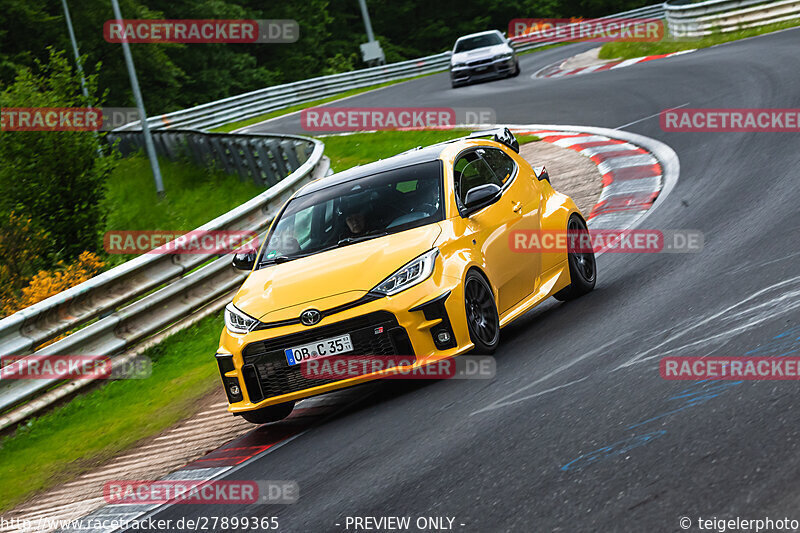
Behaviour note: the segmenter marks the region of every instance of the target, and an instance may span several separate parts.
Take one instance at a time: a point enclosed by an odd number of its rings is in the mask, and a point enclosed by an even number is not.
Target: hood
[[[350,245],[256,270],[249,275],[234,299],[234,305],[244,312],[264,322],[270,322],[297,318],[301,312],[309,307],[324,310],[357,300],[406,263],[432,248],[441,231],[440,222]]]
[[[465,52],[455,53],[451,55],[451,63],[462,63],[495,57],[506,53],[510,53],[514,50],[506,44],[495,45],[476,49]]]

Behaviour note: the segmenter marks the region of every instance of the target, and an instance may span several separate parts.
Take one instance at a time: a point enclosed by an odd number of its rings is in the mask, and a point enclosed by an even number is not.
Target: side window
[[[454,168],[455,189],[463,205],[467,192],[471,189],[478,186],[492,183],[502,187],[502,183],[485,161],[479,154],[484,152],[483,148],[478,150],[466,153],[456,161]]]
[[[488,148],[484,150],[483,157],[497,176],[504,184],[513,177],[516,171],[516,164],[513,159],[506,154],[501,150],[494,148]]]

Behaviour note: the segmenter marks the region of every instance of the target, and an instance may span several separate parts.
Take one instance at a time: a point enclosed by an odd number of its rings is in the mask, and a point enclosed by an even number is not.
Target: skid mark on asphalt
[[[651,118],[657,117],[663,112],[670,111],[688,106],[691,103],[687,102],[681,105],[671,108],[665,110],[642,118],[622,125],[613,129],[618,130],[623,129],[632,125],[642,122]]]
[[[767,266],[789,260],[800,256],[800,252],[796,252],[780,258],[779,258],[759,263],[739,266],[735,268],[722,272],[723,275],[729,275],[752,270],[755,269],[760,269]]]
[[[619,370],[677,352],[687,355],[689,350],[699,346],[707,348],[709,344],[723,345],[738,335],[758,325],[784,315],[792,313],[800,308],[800,275],[769,286],[720,311],[698,321],[689,327],[670,336],[665,340],[638,354],[614,369]],[[691,341],[691,335],[698,332],[707,333]],[[688,339],[676,347],[668,347],[680,339]],[[754,303],[763,297],[766,301],[759,303]],[[709,330],[717,332],[708,334]]]
[[[541,391],[518,398],[512,399],[521,393],[549,379],[570,368],[576,364],[586,359],[603,353],[613,345],[617,343],[620,339],[615,340],[605,344],[580,356],[548,373],[536,380],[497,400],[485,407],[471,413],[470,416],[504,407],[541,396],[547,393],[555,391],[577,383],[588,378],[588,376],[582,378],[566,384]]]

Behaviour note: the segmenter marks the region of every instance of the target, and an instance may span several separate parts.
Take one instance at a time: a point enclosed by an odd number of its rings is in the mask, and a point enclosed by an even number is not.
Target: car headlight
[[[510,53],[506,53],[495,58],[495,61],[507,61],[512,59],[514,55]]]
[[[379,293],[386,296],[390,296],[400,292],[420,283],[426,279],[432,274],[437,256],[439,255],[439,250],[436,248],[424,253],[411,261],[402,267],[374,288],[371,292]]]
[[[464,68],[466,64],[462,63],[455,63],[451,65],[451,68],[456,69]]]
[[[249,333],[254,326],[258,323],[257,319],[246,314],[235,307],[233,303],[229,303],[225,308],[224,318],[226,327],[231,333],[242,334]]]

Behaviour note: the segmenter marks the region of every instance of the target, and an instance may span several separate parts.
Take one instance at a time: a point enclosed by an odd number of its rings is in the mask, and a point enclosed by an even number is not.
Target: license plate
[[[285,350],[285,354],[289,365],[292,366],[314,359],[319,359],[353,351],[350,335],[346,334],[338,337],[320,340],[315,342],[290,348]]]

